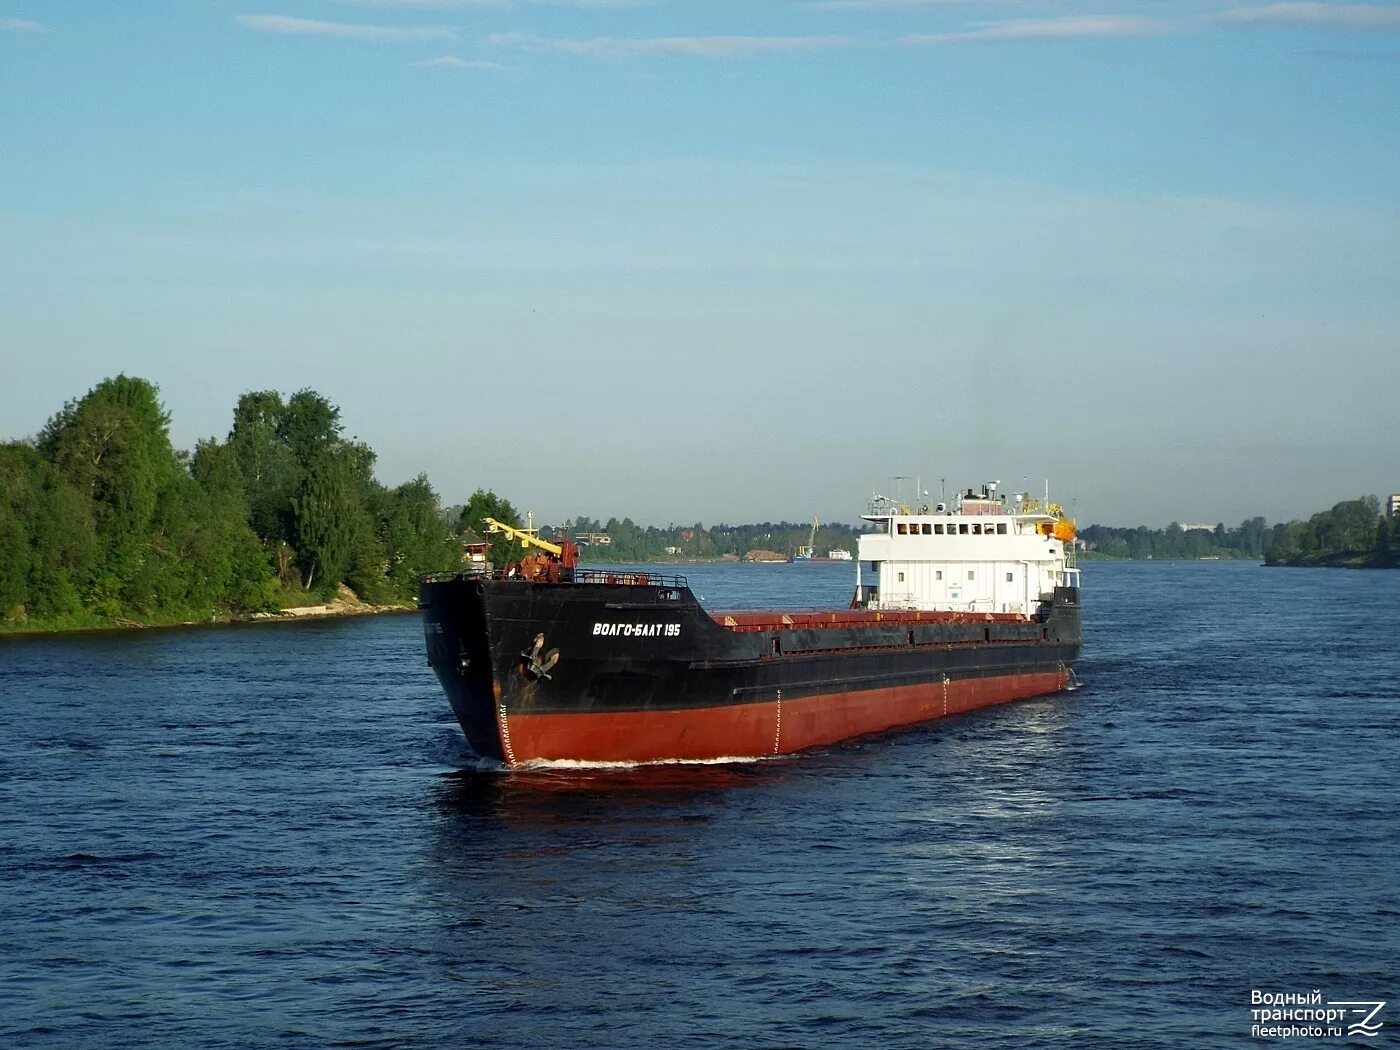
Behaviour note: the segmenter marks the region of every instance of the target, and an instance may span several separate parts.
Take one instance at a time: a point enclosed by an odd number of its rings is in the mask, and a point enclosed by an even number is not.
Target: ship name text
[[[679,637],[681,632],[681,623],[612,623],[598,622],[593,625],[592,635],[599,636],[643,638],[666,637]]]

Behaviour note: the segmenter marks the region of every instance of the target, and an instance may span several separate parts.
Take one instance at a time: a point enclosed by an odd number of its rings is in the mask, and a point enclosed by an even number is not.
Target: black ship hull
[[[468,574],[425,578],[421,588],[428,657],[474,752],[510,765],[546,760],[593,762],[698,761],[783,754],[1007,701],[1066,689],[1082,643],[1077,588],[1057,587],[1033,616],[934,612],[706,613],[681,578],[580,572],[564,582],[533,582]]]

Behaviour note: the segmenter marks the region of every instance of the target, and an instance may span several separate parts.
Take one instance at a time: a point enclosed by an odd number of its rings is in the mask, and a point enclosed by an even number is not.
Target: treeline
[[[1212,529],[1185,529],[1175,521],[1163,529],[1150,529],[1144,526],[1133,528],[1092,525],[1080,530],[1079,537],[1084,543],[1086,556],[1138,560],[1193,560],[1203,558],[1259,559],[1271,541],[1271,531],[1264,517],[1253,517],[1230,529],[1221,524]]]
[[[555,524],[536,522],[540,538],[549,540],[566,535],[576,541],[589,536],[606,535],[611,542],[582,544],[579,559],[586,563],[626,563],[694,559],[741,558],[752,550],[766,550],[787,555],[810,543],[812,525],[788,522],[737,525],[641,526],[629,518],[605,520],[580,515]],[[522,548],[490,533],[484,523],[487,516],[507,524],[523,527],[526,519],[509,502],[491,491],[477,490],[464,506],[447,508],[443,517],[466,540],[490,541],[489,560],[497,566],[520,559]],[[860,529],[841,523],[820,525],[816,539],[818,553],[824,557],[830,549],[844,549],[855,556]]]
[[[1381,512],[1380,501],[1373,495],[1339,503],[1305,521],[1293,521],[1269,526],[1263,517],[1253,517],[1231,529],[1219,524],[1214,530],[1184,529],[1177,522],[1157,531],[1145,527],[1127,528],[1093,525],[1079,531],[1087,556],[1144,560],[1187,560],[1203,558],[1262,558],[1268,565],[1341,565],[1363,567],[1400,567],[1400,533],[1395,520]]]
[[[768,522],[740,525],[718,524],[706,527],[702,522],[687,526],[640,526],[628,518],[603,521],[585,516],[566,520],[558,528],[575,537],[602,532],[612,538],[610,546],[590,545],[582,548],[580,560],[595,562],[641,562],[667,559],[741,557],[753,550],[765,550],[787,555],[808,544],[811,537],[811,525],[788,522]],[[845,524],[821,524],[816,537],[818,554],[824,557],[830,549],[845,549],[854,556],[860,530]],[[540,534],[547,537],[556,529],[553,525]]]
[[[1263,559],[1270,565],[1319,565],[1400,566],[1400,524],[1380,512],[1379,499],[1369,496],[1341,503],[1307,520],[1270,525],[1262,516],[1252,517],[1231,528],[1219,523],[1214,529],[1185,528],[1176,521],[1161,529],[1090,525],[1080,530],[1079,537],[1085,557],[1134,560]],[[556,525],[536,523],[541,537],[607,535],[612,543],[583,546],[580,560],[595,563],[653,562],[673,559],[741,557],[754,549],[790,554],[810,541],[810,525],[788,522],[737,525],[639,526],[629,518],[602,520],[581,515]],[[465,540],[491,540],[490,561],[498,566],[520,559],[521,549],[498,536],[490,537],[484,524],[485,515],[516,526],[526,524],[510,503],[494,493],[478,490],[464,507],[450,507],[443,517]],[[822,557],[831,549],[845,549],[855,556],[862,527],[835,523],[821,525],[815,546]]]
[[[1266,564],[1294,566],[1324,565],[1358,567],[1400,567],[1400,537],[1397,533],[1397,520],[1381,511],[1379,500],[1373,495],[1341,502],[1330,509],[1313,515],[1306,521],[1295,521],[1275,527],[1265,558]]]
[[[369,603],[412,599],[419,573],[459,565],[461,547],[440,515],[439,501],[425,475],[390,490],[373,478],[374,451],[344,436],[338,407],[310,389],[286,397],[268,390],[240,397],[227,438],[200,440],[192,453],[174,449],[169,438],[170,419],[152,382],[119,374],[63,407],[33,440],[0,443],[0,622],[9,627],[79,627],[131,622],[151,623],[245,615],[333,595],[343,583]]]

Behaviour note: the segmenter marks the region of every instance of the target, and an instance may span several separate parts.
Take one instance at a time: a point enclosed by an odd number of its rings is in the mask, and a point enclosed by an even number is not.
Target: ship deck
[[[742,632],[757,632],[798,629],[846,628],[877,624],[892,626],[911,624],[959,624],[1028,623],[1037,621],[1037,616],[1014,613],[980,613],[925,610],[813,610],[795,611],[773,610],[735,610],[731,611],[706,611],[711,619],[727,629]]]

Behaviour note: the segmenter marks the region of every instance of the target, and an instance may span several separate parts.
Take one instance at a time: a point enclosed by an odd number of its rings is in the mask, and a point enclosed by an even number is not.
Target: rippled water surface
[[[0,642],[0,1046],[62,1046],[1053,1047],[1251,1046],[1250,989],[1400,1001],[1400,652],[1400,574],[1202,564],[1092,564],[1085,568],[1084,690],[995,709],[798,758],[747,765],[502,774],[476,771],[423,655],[417,616]],[[852,590],[849,565],[691,566],[690,581],[710,606],[844,604]],[[1377,1041],[1400,1038],[1398,1008]]]

